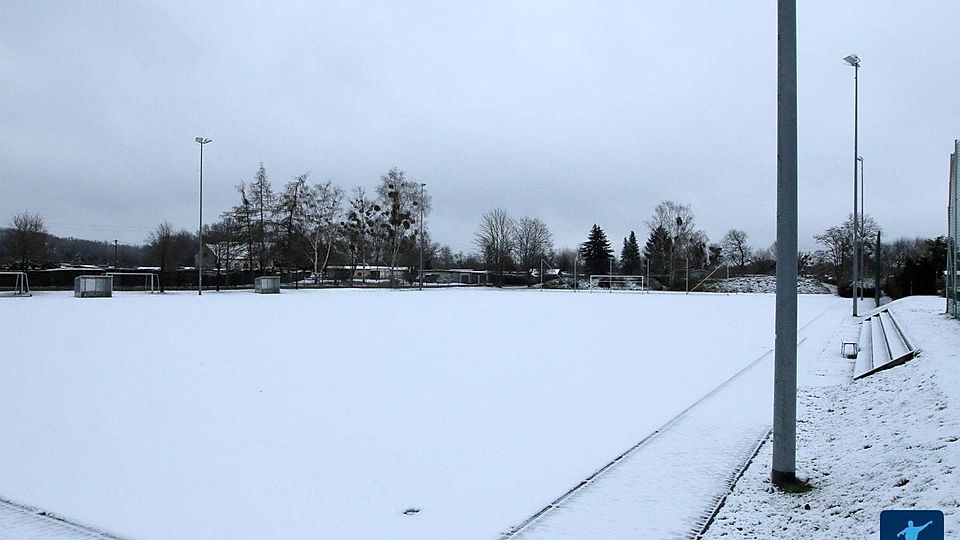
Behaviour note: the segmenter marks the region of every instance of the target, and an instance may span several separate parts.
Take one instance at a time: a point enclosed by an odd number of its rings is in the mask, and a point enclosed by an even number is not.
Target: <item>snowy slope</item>
[[[948,539],[960,535],[960,414],[960,322],[946,318],[941,298],[912,297],[889,304],[913,342],[923,350],[922,355],[906,364],[842,386],[801,389],[799,400],[798,453],[798,474],[808,476],[815,489],[803,495],[786,495],[774,491],[769,483],[770,449],[767,444],[735,489],[706,538],[790,538],[878,538],[880,511],[887,509],[941,509],[946,515],[946,532]]]
[[[42,293],[28,299],[11,299],[0,308],[0,397],[4,421],[0,423],[0,497],[43,508],[119,535],[141,538],[490,538],[528,516],[768,349],[772,343],[772,296],[589,294],[530,291],[446,290],[420,293],[384,291],[298,291],[269,297],[250,293],[140,295],[121,294],[111,299],[76,299],[66,294]],[[803,297],[800,321],[812,319],[836,300],[830,297]]]
[[[751,275],[718,280],[706,283],[702,287],[705,291],[715,292],[738,293],[776,293],[776,276]],[[804,277],[798,277],[798,294],[830,294],[831,290],[827,286],[812,278]]]

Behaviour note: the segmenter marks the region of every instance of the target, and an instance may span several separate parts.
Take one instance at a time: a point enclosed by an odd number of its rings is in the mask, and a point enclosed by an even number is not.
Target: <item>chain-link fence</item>
[[[945,285],[947,301],[947,312],[955,318],[960,318],[960,296],[958,296],[958,273],[960,265],[957,246],[960,229],[958,225],[958,179],[960,175],[960,140],[955,140],[955,150],[950,157],[950,173],[948,199],[948,222],[947,263]]]

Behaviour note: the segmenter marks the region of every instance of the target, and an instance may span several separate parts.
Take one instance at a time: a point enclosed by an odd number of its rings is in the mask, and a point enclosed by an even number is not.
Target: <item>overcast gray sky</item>
[[[753,245],[768,246],[775,238],[776,125],[776,14],[774,1],[570,2],[301,2],[57,2],[0,0],[0,222],[23,210],[41,213],[53,234],[138,243],[162,220],[195,231],[197,216],[197,135],[214,139],[205,149],[204,208],[211,219],[236,201],[235,184],[251,178],[262,160],[276,187],[306,170],[316,182],[331,179],[347,189],[359,184],[372,188],[381,174],[396,165],[429,187],[435,209],[430,221],[434,239],[466,252],[482,211],[495,207],[546,220],[561,247],[577,245],[596,221],[618,249],[631,228],[644,238],[654,205],[665,198],[692,205],[699,226],[716,242],[731,227],[746,229]],[[840,60],[850,52],[860,55],[861,153],[865,157],[866,209],[890,236],[934,236],[945,232],[948,155],[960,130],[960,1],[799,1],[800,247],[813,249],[812,235],[843,220],[852,207],[853,70]]]

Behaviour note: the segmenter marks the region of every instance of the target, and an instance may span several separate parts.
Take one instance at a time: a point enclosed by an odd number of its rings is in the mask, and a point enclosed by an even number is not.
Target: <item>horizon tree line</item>
[[[516,219],[500,208],[483,213],[474,237],[475,253],[454,253],[450,247],[432,241],[426,226],[421,237],[419,221],[430,213],[430,197],[398,167],[383,174],[372,195],[361,186],[354,188],[346,201],[344,190],[329,180],[311,185],[308,172],[293,178],[276,193],[264,167],[261,163],[251,180],[237,185],[238,202],[212,223],[204,225],[204,238],[216,271],[231,270],[226,264],[243,259],[246,270],[309,269],[319,276],[330,264],[416,267],[420,243],[424,242],[425,268],[485,268],[502,284],[505,272],[534,273],[541,263],[569,272],[575,263],[582,264],[584,274],[616,272],[629,275],[643,275],[647,270],[667,287],[675,287],[686,264],[699,270],[711,270],[724,263],[737,275],[772,272],[776,265],[775,246],[760,248],[750,246],[747,232],[731,227],[719,242],[711,243],[704,231],[697,228],[691,206],[671,201],[659,202],[646,224],[648,233],[642,249],[634,229],[624,237],[618,258],[598,223],[589,228],[586,241],[574,249],[555,247],[550,229],[542,219],[526,216]],[[143,246],[57,237],[48,233],[41,216],[27,212],[14,214],[7,228],[0,229],[0,268],[31,269],[56,263],[154,265],[165,271],[194,264],[198,235],[163,222],[150,232]],[[935,292],[942,279],[937,268],[945,255],[938,252],[946,240],[901,238],[883,243],[878,254],[875,242],[865,241],[862,246],[869,279],[877,259],[884,269],[882,279],[901,294],[919,291]],[[853,228],[857,226],[859,238],[874,239],[881,228],[869,215],[856,225],[850,217],[814,236],[823,249],[799,253],[799,272],[841,286],[850,280]]]

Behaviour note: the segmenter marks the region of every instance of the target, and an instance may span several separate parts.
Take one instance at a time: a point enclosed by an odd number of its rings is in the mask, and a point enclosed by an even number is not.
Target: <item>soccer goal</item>
[[[18,272],[6,271],[0,273],[0,294],[16,296],[31,296],[28,279],[26,272]]]
[[[141,286],[144,292],[154,293],[158,291],[158,277],[156,273],[146,272],[118,272],[114,273],[106,273],[113,279],[113,289],[117,291],[121,290],[125,287],[128,290],[139,290]]]
[[[612,290],[647,292],[645,276],[607,274],[605,275],[592,275],[590,278],[590,291],[603,290],[614,291]]]

